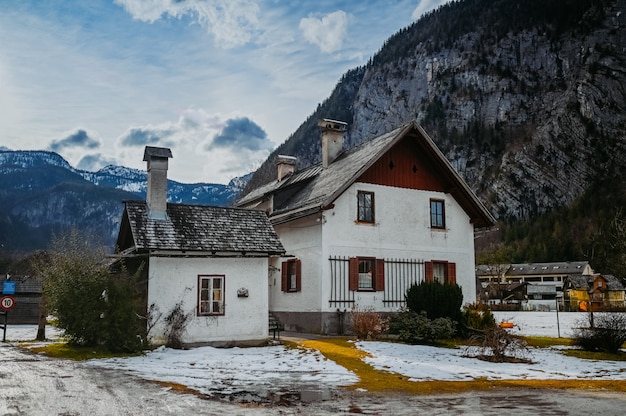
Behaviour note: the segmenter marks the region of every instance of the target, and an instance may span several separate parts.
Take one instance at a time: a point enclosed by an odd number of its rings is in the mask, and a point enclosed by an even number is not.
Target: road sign
[[[15,281],[5,280],[3,283],[3,294],[6,295],[14,295],[15,293],[15,289],[16,285]]]
[[[12,296],[3,296],[0,300],[0,308],[6,311],[8,311],[14,308],[15,306],[15,298]]]

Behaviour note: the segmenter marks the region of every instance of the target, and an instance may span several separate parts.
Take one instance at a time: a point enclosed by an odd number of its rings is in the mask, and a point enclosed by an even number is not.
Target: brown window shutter
[[[427,282],[431,282],[434,280],[433,277],[433,263],[431,262],[425,262],[425,279]]]
[[[296,291],[301,291],[301,260],[297,259],[295,260],[296,276]]]
[[[354,257],[349,259],[349,290],[354,291],[358,290],[359,265],[358,258]]]
[[[447,282],[451,284],[456,284],[456,264],[454,263],[448,263],[447,266]]]
[[[281,265],[281,289],[284,293],[288,290],[287,283],[288,263],[289,262],[282,262]]]
[[[385,278],[384,265],[384,260],[382,259],[376,259],[375,264],[375,284],[374,289],[377,291],[384,291],[385,287],[385,281],[384,276]]]

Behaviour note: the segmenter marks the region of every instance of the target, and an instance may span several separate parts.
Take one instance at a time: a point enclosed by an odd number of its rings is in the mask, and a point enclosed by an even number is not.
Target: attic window
[[[412,170],[414,174],[417,173],[418,169],[416,165],[413,165],[413,166]]]
[[[392,170],[393,170],[395,166],[393,162],[394,161],[390,161],[388,167],[389,165],[389,169]]]
[[[375,221],[374,198],[374,192],[358,191],[357,196],[357,222],[362,223],[368,223],[373,224]]]

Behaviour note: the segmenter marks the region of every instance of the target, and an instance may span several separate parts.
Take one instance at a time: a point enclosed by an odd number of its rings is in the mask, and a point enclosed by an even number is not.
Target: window
[[[433,264],[433,280],[437,281],[441,283],[445,283],[447,279],[446,280],[447,270],[447,263],[435,262]]]
[[[437,281],[441,283],[447,283],[456,284],[456,264],[451,262],[443,261],[430,261],[425,263],[425,277],[426,281]]]
[[[358,290],[373,290],[374,288],[373,282],[374,260],[372,259],[359,259],[358,266]]]
[[[198,275],[198,315],[202,316],[211,315],[224,315],[224,289],[225,277],[222,275]]]
[[[385,260],[367,257],[355,257],[349,259],[349,290],[358,291],[384,291],[384,261]]]
[[[364,223],[375,223],[374,208],[374,193],[372,192],[358,191],[358,206],[357,221]]]
[[[430,202],[430,208],[431,228],[440,229],[445,229],[445,215],[444,202],[443,200],[431,199]]]
[[[301,261],[298,259],[292,259],[281,263],[281,290],[284,292],[299,292],[301,289]]]

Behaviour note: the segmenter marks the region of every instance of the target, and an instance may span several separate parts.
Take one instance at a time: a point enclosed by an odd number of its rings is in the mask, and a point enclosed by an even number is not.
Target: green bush
[[[136,312],[134,296],[133,278],[124,272],[115,277],[106,264],[104,250],[90,247],[86,239],[73,232],[54,240],[52,248],[37,266],[38,273],[42,278],[44,294],[48,309],[56,317],[58,327],[63,329],[70,342],[86,346],[103,346],[112,352],[134,352],[142,349],[145,336],[145,330]]]
[[[617,353],[626,341],[626,313],[606,312],[604,313],[597,313],[589,314],[589,326],[585,327],[583,322],[575,331],[574,336],[574,343],[587,351],[600,351],[610,353]]]
[[[456,324],[451,318],[437,318],[433,320],[428,319],[424,313],[419,314],[411,310],[405,308],[391,319],[390,326],[390,332],[398,335],[400,341],[406,342],[412,344],[429,344],[441,339],[445,339],[452,338],[456,332]]]
[[[409,288],[405,296],[407,307],[412,311],[418,314],[425,313],[428,319],[449,318],[458,322],[460,319],[460,310],[463,300],[462,289],[456,284],[442,283],[435,281],[431,282],[424,281]]]

